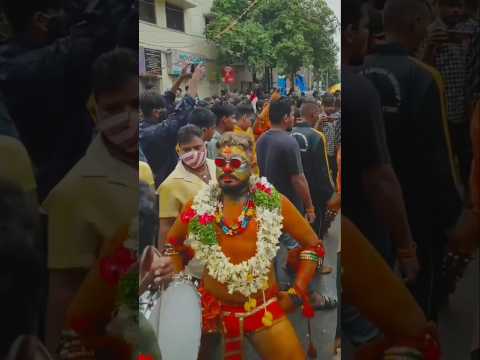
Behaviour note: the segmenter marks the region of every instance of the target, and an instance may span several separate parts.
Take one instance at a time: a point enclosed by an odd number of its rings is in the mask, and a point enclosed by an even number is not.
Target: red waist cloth
[[[265,327],[262,320],[266,312],[270,312],[274,321],[279,319],[286,314],[276,298],[271,303],[264,308],[252,311],[254,313],[243,318],[243,334],[246,334],[254,332]],[[223,321],[224,329],[226,338],[233,338],[241,335],[240,328],[240,319],[241,315],[246,313],[243,307],[235,307],[223,305],[221,310],[224,312]]]
[[[284,316],[285,312],[276,299],[272,299],[278,294],[278,288],[274,287],[265,292],[265,302],[269,304],[265,308],[257,309],[264,304],[262,300],[257,300],[257,307],[248,313],[243,306],[232,306],[224,304],[219,301],[211,294],[203,288],[198,289],[201,294],[203,330],[209,332],[218,330],[218,325],[222,325],[226,338],[232,338],[240,336],[240,317],[243,317],[243,332],[244,334],[256,331],[264,327],[262,319],[266,312],[270,312],[274,321]],[[240,315],[249,313],[250,315],[244,317]]]

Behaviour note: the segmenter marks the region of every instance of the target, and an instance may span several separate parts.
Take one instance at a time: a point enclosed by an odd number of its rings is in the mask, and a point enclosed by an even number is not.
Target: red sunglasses
[[[229,164],[231,168],[236,169],[240,168],[242,164],[242,160],[236,158],[230,159],[232,160],[227,160],[223,158],[219,157],[218,156],[215,160],[215,165],[220,168],[224,168],[227,164],[228,163]]]

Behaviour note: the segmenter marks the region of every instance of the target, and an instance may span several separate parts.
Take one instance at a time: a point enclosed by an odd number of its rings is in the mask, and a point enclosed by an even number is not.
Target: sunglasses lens
[[[237,169],[242,165],[242,161],[239,159],[232,159],[230,162],[231,167]]]
[[[225,166],[226,164],[226,160],[221,158],[216,158],[215,161],[216,166],[221,168]]]

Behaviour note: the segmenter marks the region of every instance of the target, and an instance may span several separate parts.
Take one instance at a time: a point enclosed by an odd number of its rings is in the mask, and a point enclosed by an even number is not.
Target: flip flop
[[[319,274],[322,275],[326,275],[332,273],[333,269],[331,266],[323,265],[322,265],[320,269],[318,271]]]
[[[334,298],[328,296],[316,294],[314,294],[311,298],[311,300],[312,306],[314,310],[331,310],[336,308],[338,304],[338,299]],[[315,298],[317,298],[321,299],[319,304],[315,302]]]

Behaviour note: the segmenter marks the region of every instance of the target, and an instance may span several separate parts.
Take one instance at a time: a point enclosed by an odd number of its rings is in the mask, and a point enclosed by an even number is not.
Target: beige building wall
[[[161,79],[158,80],[158,89],[162,92],[170,88],[178,76],[171,74],[171,64],[173,59],[177,65],[179,57],[200,60],[207,66],[207,78],[202,82],[199,90],[199,94],[201,98],[220,93],[221,83],[217,78],[215,63],[216,53],[215,47],[206,41],[205,36],[205,30],[206,26],[205,15],[209,13],[213,0],[168,0],[173,5],[178,6],[184,9],[184,22],[185,32],[174,30],[167,28],[167,23],[165,7],[166,0],[156,0],[156,25],[140,20],[139,28],[140,34],[140,47],[162,51],[161,58],[162,72]],[[182,87],[184,90],[185,84]]]

